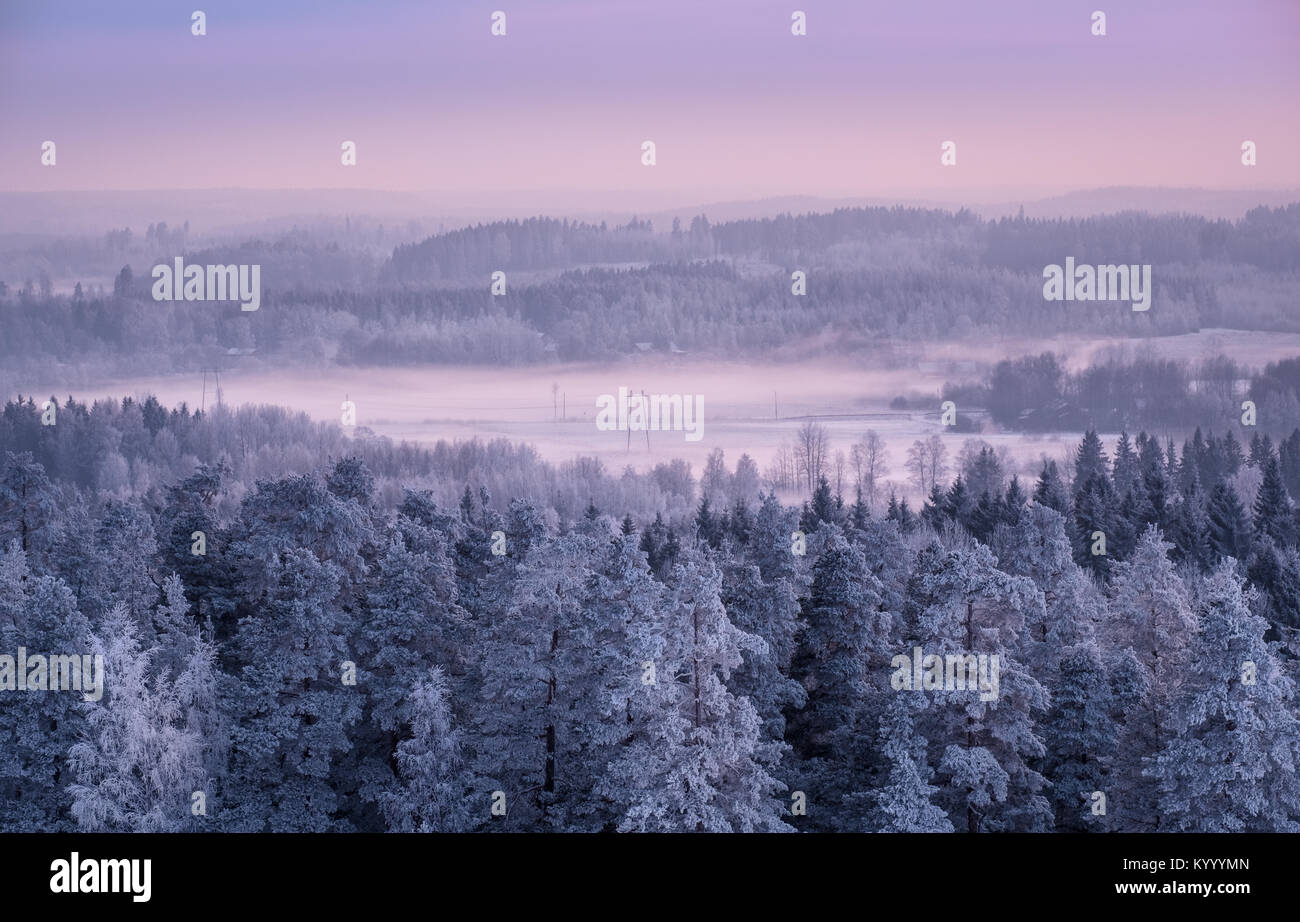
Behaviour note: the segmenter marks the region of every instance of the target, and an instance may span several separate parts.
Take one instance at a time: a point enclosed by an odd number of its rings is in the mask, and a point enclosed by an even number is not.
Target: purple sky
[[[6,0],[0,4],[0,190],[248,187],[446,189],[468,196],[502,190],[633,190],[723,199],[783,195],[958,195],[978,189],[1053,190],[1127,184],[1223,188],[1300,187],[1300,0],[881,0],[547,0],[468,2],[137,0],[131,3]],[[358,167],[339,165],[339,145],[345,138],[358,143]],[[489,15],[496,8],[508,14],[508,36],[489,35]],[[942,140],[959,144],[956,168],[938,165]],[[790,35],[791,10],[807,11],[809,36]],[[657,142],[659,166],[640,166],[640,142]],[[1091,10],[1107,11],[1108,36],[1090,35]],[[1258,167],[1239,164],[1243,139],[1258,143]],[[208,35],[190,35],[190,10],[207,12]],[[39,165],[43,140],[58,142],[58,166]]]

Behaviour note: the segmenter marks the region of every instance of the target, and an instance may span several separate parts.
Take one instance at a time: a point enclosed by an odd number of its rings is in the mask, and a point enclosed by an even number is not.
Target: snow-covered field
[[[1048,350],[1063,354],[1073,368],[1096,358],[1115,341],[1058,339],[1047,341],[990,341],[929,346],[921,357],[916,343],[884,350],[878,366],[843,361],[793,364],[725,363],[689,356],[636,358],[615,364],[579,364],[503,369],[485,367],[361,368],[241,372],[236,358],[220,378],[222,399],[226,404],[264,403],[288,406],[322,420],[340,420],[344,400],[355,402],[357,424],[393,438],[420,441],[503,438],[531,443],[548,460],[561,461],[580,455],[597,456],[614,472],[629,464],[641,469],[671,458],[685,458],[698,473],[710,451],[722,447],[729,465],[746,452],[764,469],[805,420],[813,416],[831,432],[831,459],[872,428],[885,438],[891,457],[891,477],[903,481],[906,450],[915,439],[940,433],[954,457],[966,436],[939,426],[939,391],[945,381],[976,378],[987,365],[1003,357]],[[703,439],[688,442],[682,432],[631,433],[596,429],[596,397],[617,392],[620,386],[653,394],[703,395]],[[1190,360],[1221,353],[1255,366],[1300,352],[1300,335],[1211,330],[1195,334],[1118,344]],[[194,408],[216,401],[215,377],[196,374],[111,381],[75,391],[78,399],[152,393],[169,406],[184,401]],[[1066,458],[1078,442],[1078,432],[1038,436],[986,431],[979,436],[996,446],[1003,446],[1024,470],[1036,471],[1040,457]],[[920,401],[923,409],[891,410],[890,401],[901,395]]]

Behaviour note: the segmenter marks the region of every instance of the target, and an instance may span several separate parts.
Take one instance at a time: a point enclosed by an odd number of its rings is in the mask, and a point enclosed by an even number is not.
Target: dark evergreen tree
[[[890,636],[892,618],[881,610],[880,583],[867,567],[864,555],[837,533],[833,533],[814,563],[810,595],[804,609],[804,626],[792,664],[792,674],[805,688],[809,700],[804,708],[789,714],[789,739],[803,765],[800,774],[800,789],[816,792],[813,800],[824,805],[839,803],[844,796],[858,790],[853,780],[872,769],[870,746],[873,704],[879,701],[880,677],[887,675],[887,665],[896,645]],[[828,830],[840,828],[847,819],[840,809],[809,810],[809,828]]]
[[[1231,486],[1221,480],[1213,489],[1207,507],[1209,549],[1215,558],[1231,557],[1243,563],[1249,560],[1251,551],[1251,523],[1246,511]]]
[[[1089,429],[1085,434],[1076,452],[1074,479],[1076,493],[1087,485],[1092,478],[1108,481],[1109,465],[1102,442],[1095,429]]]
[[[1113,555],[1118,557],[1122,552],[1121,518],[1117,515],[1116,502],[1109,480],[1104,476],[1092,475],[1081,487],[1077,487],[1074,496],[1074,540],[1075,558],[1078,564],[1104,580],[1109,575]],[[1094,553],[1100,546],[1099,535],[1105,539],[1106,554]]]
[[[723,524],[719,518],[714,516],[710,508],[709,500],[706,495],[701,501],[696,514],[695,522],[698,538],[716,550],[720,547],[724,532]]]
[[[754,527],[754,517],[743,498],[738,497],[733,503],[728,520],[728,532],[737,545],[744,546],[749,544]]]
[[[1284,484],[1276,457],[1269,453],[1262,459],[1262,480],[1253,505],[1254,518],[1253,525],[1255,535],[1261,539],[1267,538],[1280,547],[1294,545],[1296,536],[1296,529],[1291,507],[1291,501]]]
[[[1026,510],[1028,499],[1021,486],[1018,476],[1013,476],[1007,489],[1002,504],[1002,522],[1009,525],[1016,525]]]
[[[1222,476],[1227,477],[1232,477],[1238,472],[1245,462],[1245,457],[1240,444],[1230,429],[1225,435],[1221,443],[1224,466]]]
[[[1055,461],[1046,461],[1035,486],[1033,497],[1035,503],[1051,508],[1062,514],[1069,514],[1072,509],[1072,503],[1061,479],[1058,467]]]
[[[1139,458],[1130,441],[1126,432],[1121,432],[1116,444],[1115,455],[1113,462],[1113,484],[1117,493],[1121,495],[1126,495],[1135,488],[1141,478],[1141,468]]]
[[[1094,812],[1094,791],[1105,795],[1110,788],[1108,758],[1118,731],[1111,715],[1113,707],[1109,678],[1098,650],[1091,643],[1064,648],[1060,656],[1059,678],[1051,688],[1052,706],[1042,727],[1047,751],[1044,774],[1050,783],[1049,797],[1052,802],[1058,831],[1075,832],[1109,829],[1106,813]]]
[[[1206,499],[1200,485],[1199,470],[1192,466],[1181,499],[1175,509],[1170,537],[1174,546],[1173,552],[1175,560],[1187,563],[1202,571],[1209,569],[1213,562],[1211,544],[1211,526],[1205,505]]]

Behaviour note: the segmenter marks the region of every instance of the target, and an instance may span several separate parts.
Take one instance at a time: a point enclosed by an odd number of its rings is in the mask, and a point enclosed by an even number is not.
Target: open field
[[[357,368],[242,372],[236,364],[220,375],[221,398],[226,404],[271,403],[298,409],[320,420],[338,420],[344,399],[356,403],[357,423],[387,437],[422,442],[476,438],[530,442],[548,460],[561,461],[580,455],[597,456],[613,472],[629,464],[640,470],[666,459],[683,458],[698,472],[712,449],[722,448],[730,465],[747,452],[764,468],[807,418],[816,418],[831,431],[831,459],[871,428],[887,439],[894,479],[903,484],[906,450],[913,440],[939,432],[954,456],[967,435],[944,430],[938,420],[938,392],[946,380],[974,377],[999,358],[1046,350],[1064,354],[1072,368],[1096,359],[1108,348],[1147,349],[1189,361],[1220,353],[1255,366],[1300,352],[1300,335],[1208,329],[1198,334],[1139,341],[1077,340],[994,341],[928,346],[924,363],[910,358],[916,344],[886,346],[881,368],[859,363],[758,364],[710,362],[686,355],[668,363],[661,359],[632,359],[613,365],[578,364],[500,369],[483,367]],[[682,432],[599,432],[595,424],[597,395],[616,394],[620,386],[649,393],[703,395],[703,439],[688,442]],[[78,399],[152,393],[169,406],[183,401],[196,408],[218,399],[214,375],[146,377],[104,382],[76,392]],[[986,431],[980,437],[1005,450],[1024,471],[1034,472],[1042,456],[1067,459],[1080,433],[1033,435]],[[912,410],[890,410],[891,399],[909,396]],[[62,394],[63,386],[33,388]]]

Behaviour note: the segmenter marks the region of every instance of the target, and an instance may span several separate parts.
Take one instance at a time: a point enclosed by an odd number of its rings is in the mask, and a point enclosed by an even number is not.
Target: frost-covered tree
[[[78,739],[84,720],[82,708],[83,695],[75,691],[43,692],[17,691],[17,675],[4,676],[0,669],[4,706],[0,708],[0,828],[10,832],[67,831],[75,828],[67,786],[70,780],[66,759],[68,751]],[[90,625],[78,608],[73,592],[59,579],[31,574],[19,540],[14,540],[0,561],[0,625],[0,650],[15,658],[20,647],[42,655],[83,655],[90,645]]]
[[[190,825],[192,793],[205,789],[204,740],[196,728],[190,727],[172,676],[152,663],[158,648],[140,646],[137,624],[124,602],[109,610],[100,632],[91,638],[91,651],[104,659],[104,694],[100,701],[85,703],[86,715],[82,738],[70,748],[72,813],[81,829],[98,832],[176,832]]]
[[[1116,742],[1114,794],[1109,807],[1124,831],[1152,831],[1161,828],[1154,785],[1142,772],[1143,760],[1163,749],[1176,730],[1170,723],[1170,709],[1180,692],[1196,630],[1196,621],[1185,587],[1168,556],[1170,546],[1153,525],[1143,535],[1129,559],[1116,565],[1111,585],[1108,617],[1100,636],[1104,649],[1114,651],[1129,650],[1144,675],[1127,680],[1132,687],[1145,689],[1142,697],[1129,697],[1125,703],[1122,727]]]
[[[659,592],[633,536],[621,536],[603,547],[599,539],[575,533],[550,539],[532,549],[517,567],[509,600],[486,627],[482,648],[482,707],[478,725],[481,772],[490,790],[504,791],[508,802],[504,828],[516,829],[535,824],[562,831],[599,830],[614,820],[613,809],[591,796],[627,725],[628,700],[641,682],[642,665],[628,638],[629,627],[651,617]]]
[[[881,694],[888,686],[888,665],[899,644],[891,632],[896,622],[882,606],[880,583],[870,571],[862,552],[834,529],[830,529],[813,566],[810,594],[804,610],[804,625],[792,665],[792,675],[805,687],[808,704],[789,715],[789,739],[803,764],[797,779],[810,797],[809,825],[822,830],[860,821],[839,810],[816,809],[816,805],[839,804],[845,795],[869,786],[862,777],[879,767],[872,758],[871,740],[878,724]]]
[[[154,654],[156,669],[172,679],[179,674],[194,651],[194,646],[198,636],[198,631],[190,614],[190,604],[180,577],[173,573],[163,581],[163,601],[155,607],[152,619],[148,625],[153,636],[157,639],[158,647]]]
[[[1016,655],[1027,624],[1041,620],[1042,597],[1030,580],[997,571],[992,554],[984,547],[947,551],[936,542],[921,550],[908,586],[906,640],[899,651],[909,655],[918,645],[926,656],[985,657],[987,677],[991,687],[993,657],[997,656],[997,690],[968,682],[965,689],[899,690],[895,694],[925,694],[930,706],[918,716],[919,730],[929,742],[932,763],[944,785],[937,802],[946,810],[955,827],[963,831],[1044,831],[1051,826],[1051,807],[1041,792],[1046,782],[1033,766],[1046,752],[1034,726],[1048,706],[1048,694]]]
[[[1043,594],[1044,606],[1031,609],[1032,618],[1022,636],[1021,656],[1039,681],[1050,687],[1055,678],[1059,658],[1068,647],[1091,640],[1106,611],[1105,600],[1090,579],[1074,562],[1063,516],[1048,506],[1034,505],[1013,525],[1003,524],[994,533],[989,545],[998,559],[998,568],[1011,575],[1029,577]]]
[[[382,790],[379,800],[388,830],[400,832],[462,832],[475,828],[482,820],[471,811],[473,780],[463,758],[460,732],[455,728],[445,678],[441,669],[434,666],[425,678],[415,683],[402,703],[401,721],[411,734],[399,742],[395,751],[396,779]]]
[[[923,832],[954,832],[953,825],[944,810],[932,802],[939,789],[929,783],[934,773],[926,761],[926,740],[916,735],[911,714],[910,699],[900,695],[892,697],[885,710],[878,737],[881,750],[889,766],[887,784],[867,795],[874,809],[868,813],[873,831],[914,833]],[[850,809],[865,795],[855,794],[845,798]]]
[[[393,788],[397,746],[410,733],[404,715],[409,711],[407,700],[416,686],[426,678],[431,665],[457,665],[464,632],[464,614],[455,602],[457,590],[454,572],[442,546],[420,540],[422,535],[412,534],[414,545],[430,548],[416,552],[407,546],[404,533],[395,534],[367,577],[363,615],[355,639],[360,686],[364,689],[365,717],[353,732],[363,798],[374,799]],[[406,532],[422,532],[422,526],[407,522]]]
[[[179,575],[185,587],[186,595],[193,604],[193,618],[200,626],[209,623],[224,630],[234,609],[235,597],[232,574],[233,561],[226,552],[227,542],[214,506],[223,493],[225,483],[233,474],[225,463],[214,465],[200,465],[193,475],[168,488],[165,504],[157,523],[159,557],[166,572],[173,572]],[[195,553],[196,547],[204,552]]]
[[[801,684],[789,677],[790,666],[796,647],[796,638],[801,626],[799,604],[789,580],[783,577],[771,582],[763,581],[758,567],[732,562],[723,568],[723,601],[731,621],[742,631],[759,636],[765,641],[766,649],[762,651],[752,648],[744,650],[745,663],[734,671],[729,686],[737,696],[748,697],[758,711],[769,739],[784,740],[786,724],[785,709],[802,707],[807,695]]]
[[[1251,613],[1231,560],[1223,562],[1207,579],[1197,598],[1200,627],[1181,692],[1173,704],[1172,722],[1176,732],[1148,764],[1146,774],[1158,783],[1161,828],[1176,831],[1215,832],[1300,832],[1300,721],[1296,712],[1295,685],[1264,638],[1268,623]]]
[[[338,602],[342,572],[333,562],[321,562],[310,550],[294,548],[275,555],[262,572],[270,587],[256,612],[241,619],[233,653],[234,669],[221,695],[230,712],[231,762],[224,788],[219,820],[224,829],[235,831],[340,831],[353,827],[342,814],[334,763],[351,747],[347,731],[361,716],[361,688],[343,685],[343,663],[353,656],[346,643],[352,625]]]
[[[90,618],[102,617],[114,604],[123,603],[142,626],[149,620],[151,607],[157,599],[158,588],[151,571],[153,558],[157,551],[154,525],[147,511],[137,502],[111,500],[107,505],[95,531],[94,539],[95,547],[89,586],[81,592],[82,604]]]
[[[759,566],[763,579],[772,582],[783,577],[787,579],[796,590],[797,596],[802,585],[800,559],[793,551],[792,535],[798,528],[798,516],[795,510],[782,506],[773,493],[769,492],[763,498],[758,511],[747,556],[754,563]]]
[[[1063,649],[1060,654],[1058,675],[1051,687],[1051,707],[1040,728],[1048,752],[1044,759],[1044,773],[1051,785],[1047,793],[1053,805],[1057,831],[1082,831],[1109,828],[1107,813],[1093,813],[1093,793],[1098,792],[1109,799],[1109,762],[1117,731],[1112,715],[1113,701],[1109,676],[1099,651],[1093,643],[1087,642]]]
[[[358,503],[341,499],[329,490],[324,480],[316,473],[258,482],[257,488],[243,500],[238,521],[231,528],[230,553],[237,562],[237,573],[243,598],[255,600],[274,585],[282,574],[281,559],[294,550],[309,550],[319,563],[333,565],[339,583],[337,589],[344,601],[359,592],[365,567],[361,554],[363,547],[373,540],[369,515]],[[249,613],[246,608],[239,613],[243,618]]]
[[[600,792],[621,807],[620,831],[788,831],[778,794],[786,788],[769,771],[779,756],[777,745],[763,740],[760,717],[748,699],[735,696],[725,685],[733,670],[742,665],[745,648],[763,649],[763,639],[740,631],[729,621],[721,599],[721,577],[715,566],[698,551],[691,550],[675,570],[671,598],[658,609],[658,618],[640,633],[638,648],[653,650],[654,682],[641,682],[630,704],[628,736],[601,783]]]
[[[0,547],[6,547],[15,539],[24,553],[37,555],[41,559],[52,539],[51,526],[54,522],[56,507],[53,487],[43,466],[35,460],[30,452],[15,452],[5,451],[0,462]]]
[[[404,537],[395,534],[368,576],[363,619],[356,637],[359,662],[364,671],[370,718],[378,729],[394,731],[401,702],[432,665],[451,663],[457,656],[457,643],[462,640],[463,614],[456,603],[456,585],[449,561],[444,555],[410,549]]]

